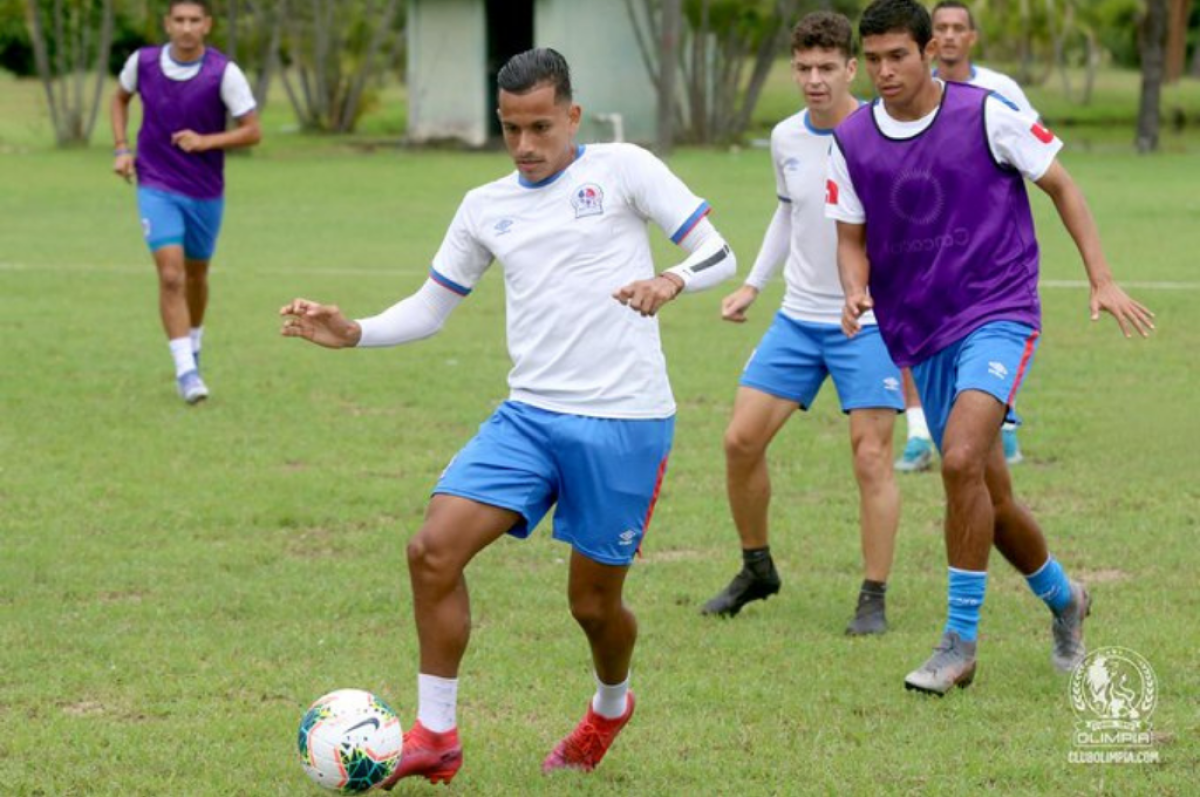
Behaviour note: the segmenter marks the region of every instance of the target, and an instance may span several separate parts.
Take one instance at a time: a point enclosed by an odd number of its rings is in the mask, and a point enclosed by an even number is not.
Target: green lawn
[[[295,728],[308,702],[335,687],[356,686],[380,692],[410,723],[415,707],[416,645],[402,551],[441,469],[506,392],[502,280],[493,272],[434,340],[386,352],[329,352],[278,338],[277,307],[295,295],[338,302],[351,314],[370,314],[417,287],[464,190],[510,169],[503,156],[395,151],[360,155],[329,140],[271,138],[259,152],[230,159],[228,212],[216,266],[204,361],[213,399],[191,410],[176,398],[155,309],[156,285],[137,228],[132,189],[110,176],[107,150],[52,152],[12,120],[13,84],[0,77],[0,721],[0,793],[19,795],[315,795],[295,759]],[[890,594],[892,632],[882,639],[850,641],[841,635],[860,580],[856,506],[845,423],[828,388],[809,416],[796,418],[772,447],[774,548],[785,584],[781,596],[726,623],[700,618],[697,607],[733,575],[739,558],[723,495],[722,435],[739,371],[781,297],[776,285],[743,328],[717,321],[721,289],[668,306],[661,324],[680,408],[671,470],[643,557],[630,575],[628,596],[642,627],[633,673],[639,714],[595,775],[540,776],[540,758],[576,721],[592,688],[587,648],[565,608],[566,550],[543,529],[526,543],[502,540],[470,569],[476,624],[464,667],[460,717],[467,762],[450,791],[408,783],[398,794],[967,794],[1193,793],[1200,770],[1195,573],[1200,569],[1195,353],[1200,347],[1194,255],[1200,248],[1195,156],[1068,150],[1063,160],[1088,193],[1115,270],[1159,315],[1153,340],[1123,341],[1110,320],[1089,324],[1084,289],[1045,288],[1045,336],[1022,399],[1026,461],[1014,476],[1069,571],[1090,584],[1097,603],[1088,641],[1138,650],[1158,673],[1157,766],[1069,765],[1074,723],[1065,681],[1050,670],[1048,614],[997,556],[982,628],[980,675],[972,688],[939,701],[906,695],[900,681],[936,641],[945,607],[938,477],[903,478],[903,522]],[[680,151],[671,165],[713,204],[714,218],[748,269],[774,202],[765,151]],[[1083,279],[1070,243],[1040,196],[1035,202],[1048,281]],[[676,257],[656,232],[659,263]]]

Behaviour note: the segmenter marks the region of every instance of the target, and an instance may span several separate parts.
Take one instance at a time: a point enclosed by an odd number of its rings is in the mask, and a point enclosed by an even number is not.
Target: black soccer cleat
[[[744,568],[735,576],[728,586],[705,604],[700,612],[704,615],[718,615],[728,617],[735,617],[747,603],[757,600],[763,600],[779,592],[782,582],[772,566],[766,577],[759,577]]]
[[[885,633],[888,627],[886,617],[886,603],[883,595],[860,592],[854,618],[845,629],[846,635],[855,636],[876,635]]]

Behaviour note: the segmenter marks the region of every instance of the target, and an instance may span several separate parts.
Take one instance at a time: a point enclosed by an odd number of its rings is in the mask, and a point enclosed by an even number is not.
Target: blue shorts
[[[1038,343],[1039,331],[1027,325],[1009,321],[998,321],[985,324],[911,369],[933,440],[940,451],[945,428],[955,400],[964,390],[978,390],[993,396],[1007,407],[1006,421],[1020,424],[1014,408],[1017,394],[1030,367]]]
[[[832,377],[844,413],[860,408],[904,410],[900,371],[891,359],[876,326],[867,324],[854,338],[847,337],[839,325],[797,321],[779,312],[745,367],[739,384],[787,400],[797,402],[803,410],[809,409],[827,375]]]
[[[508,533],[525,539],[554,504],[553,538],[566,542],[589,559],[608,565],[628,565],[634,557],[650,522],[665,470],[673,436],[674,418],[647,420],[608,419],[550,412],[521,402],[505,401],[481,427],[476,436],[462,449],[445,470],[432,493],[454,495],[517,512],[523,517]]]
[[[137,193],[139,210],[144,236],[151,252],[172,245],[182,245],[186,260],[210,261],[214,253],[223,217],[224,198],[204,200],[191,198],[180,194],[153,188],[139,187]]]

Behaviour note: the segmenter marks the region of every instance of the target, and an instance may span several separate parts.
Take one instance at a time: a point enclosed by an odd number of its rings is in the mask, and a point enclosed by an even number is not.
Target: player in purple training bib
[[[119,86],[110,105],[115,148],[114,172],[128,181],[137,178],[139,210],[144,237],[154,258],[159,278],[159,309],[174,363],[178,393],[188,404],[195,404],[209,395],[198,369],[208,291],[207,275],[224,212],[224,149],[256,145],[262,137],[255,102],[243,72],[222,53],[204,43],[213,23],[208,0],[171,0],[163,23],[170,42],[164,46],[142,48],[129,57],[119,76]],[[134,94],[142,96],[143,116],[135,155],[127,143],[128,108]],[[234,129],[226,130],[229,115],[237,121]]]
[[[868,72],[881,98],[852,115],[836,128],[827,184],[827,215],[837,221],[839,267],[846,298],[842,327],[852,336],[860,331],[860,317],[871,308],[896,365],[912,369],[941,458],[947,501],[945,535],[949,567],[948,622],[932,657],[905,678],[907,689],[940,695],[972,681],[976,664],[976,637],[992,545],[1019,570],[1053,613],[1053,664],[1062,671],[1072,670],[1084,657],[1082,626],[1091,604],[1086,589],[1069,578],[1049,552],[1043,533],[1027,508],[1015,501],[999,433],[1031,364],[1039,333],[1038,248],[1024,180],[1029,179],[1050,196],[1078,248],[1091,284],[1091,314],[1112,313],[1125,336],[1153,329],[1152,314],[1115,284],[1084,196],[1055,157],[1062,143],[1036,120],[981,88],[934,79],[930,69],[928,44],[933,35],[929,12],[913,0],[877,0],[863,12],[859,31]]]

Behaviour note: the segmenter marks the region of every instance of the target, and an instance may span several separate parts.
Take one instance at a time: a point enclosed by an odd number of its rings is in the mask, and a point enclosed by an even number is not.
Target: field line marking
[[[346,275],[355,276],[404,277],[420,276],[428,273],[427,269],[398,268],[394,269],[379,269],[316,267],[274,268],[241,270],[231,265],[226,273],[218,264],[213,271],[214,275],[222,274],[286,276],[290,274],[332,276]],[[102,265],[94,264],[66,264],[36,265],[0,261],[0,271],[42,271],[85,272],[142,275],[153,275],[153,266],[148,262],[143,265],[119,264]],[[1121,287],[1142,290],[1181,290],[1185,291],[1200,290],[1200,281],[1119,281]],[[1070,280],[1042,279],[1038,287],[1050,289],[1086,289],[1090,283],[1084,280]]]

